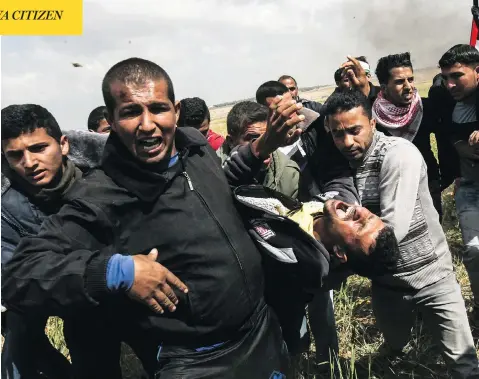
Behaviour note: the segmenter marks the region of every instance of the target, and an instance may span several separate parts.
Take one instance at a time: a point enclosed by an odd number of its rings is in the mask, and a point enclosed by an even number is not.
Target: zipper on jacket
[[[26,231],[21,224],[17,221],[15,219],[8,211],[2,210],[1,215],[1,219],[5,221],[7,223],[15,230],[16,230],[20,237],[25,237],[32,236],[34,235]]]
[[[191,180],[187,172],[185,171],[182,172],[182,173],[185,177],[188,183],[189,187],[191,191],[194,191],[194,188]]]
[[[183,171],[182,174],[186,179],[189,187],[191,191],[195,193],[198,198],[206,209],[211,218],[212,218],[221,232],[224,238],[227,242],[234,255],[237,262],[240,268],[243,278],[244,284],[248,294],[250,304],[254,307],[251,294],[246,277],[243,266],[231,241],[221,224],[209,207],[203,197],[198,191],[194,189],[191,179],[186,171]]]

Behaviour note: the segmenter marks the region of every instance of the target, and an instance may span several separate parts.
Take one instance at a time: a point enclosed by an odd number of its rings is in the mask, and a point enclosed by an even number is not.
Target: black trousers
[[[252,328],[238,341],[229,341],[218,347],[211,350],[199,352],[193,349],[169,346],[163,346],[158,359],[158,367],[154,379],[171,379],[175,378],[190,379],[199,379],[203,378],[214,379],[267,379],[271,378],[278,379],[284,378],[288,363],[288,357],[277,318],[266,305],[255,317]]]
[[[433,204],[435,208],[439,215],[439,219],[441,223],[442,221],[443,212],[442,207],[442,202],[441,189],[440,185],[439,180],[429,180],[429,184],[428,182],[430,192],[433,202]]]
[[[70,353],[72,365],[72,377],[75,379],[122,379],[122,373],[120,365],[121,343],[121,338],[116,327],[111,323],[107,322],[106,318],[102,315],[92,311],[89,313],[85,313],[77,318],[68,318],[64,320],[64,334],[66,343]]]
[[[2,352],[1,363],[1,379],[20,379],[24,378],[33,379],[38,378],[61,379],[68,379],[71,374],[70,362],[57,350],[53,347],[45,333],[46,317],[36,316],[32,317],[19,314],[12,311],[8,311],[2,314],[2,333],[5,338]]]

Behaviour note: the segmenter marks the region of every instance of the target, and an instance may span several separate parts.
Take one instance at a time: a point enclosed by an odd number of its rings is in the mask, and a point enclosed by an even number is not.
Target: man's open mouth
[[[356,211],[356,207],[351,205],[348,205],[344,203],[340,202],[338,202],[335,207],[336,215],[337,213],[338,217],[344,221],[348,221],[353,219],[354,216]]]
[[[39,170],[28,174],[29,177],[34,180],[38,180],[42,177],[45,170]]]
[[[159,147],[163,141],[162,137],[152,137],[150,138],[146,138],[138,140],[138,145],[145,151],[151,151]]]

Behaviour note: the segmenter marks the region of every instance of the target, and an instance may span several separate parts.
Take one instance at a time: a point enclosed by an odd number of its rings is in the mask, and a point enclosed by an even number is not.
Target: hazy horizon
[[[410,51],[416,69],[436,66],[441,55],[455,43],[468,43],[472,17],[469,0],[411,0],[397,1],[387,0],[303,1],[298,3],[291,0],[232,0],[226,1],[212,0],[167,2],[148,0],[125,1],[117,0],[84,0],[84,34],[76,37],[2,37],[1,51],[2,67],[2,108],[10,104],[37,103],[50,110],[64,129],[86,129],[87,116],[93,108],[102,104],[101,81],[108,68],[120,60],[134,56],[150,59],[166,69],[173,81],[177,99],[196,96],[203,98],[210,106],[252,97],[260,84],[268,80],[274,80],[284,73],[297,78],[299,88],[333,84],[333,72],[345,59],[346,55],[367,55],[373,69],[380,56],[399,52]],[[71,63],[81,63],[83,67],[75,68]]]

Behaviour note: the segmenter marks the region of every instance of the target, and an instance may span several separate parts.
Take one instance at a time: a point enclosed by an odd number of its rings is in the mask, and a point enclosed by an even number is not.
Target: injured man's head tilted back
[[[330,252],[331,260],[341,263],[347,263],[354,272],[363,276],[370,277],[384,275],[395,270],[398,257],[398,244],[392,229],[386,226],[380,218],[363,207],[346,203],[338,200],[314,201],[303,203],[296,202],[294,206],[285,203],[284,199],[273,197],[238,196],[238,200],[264,210],[270,213],[288,218],[296,223],[306,232],[322,244]]]

